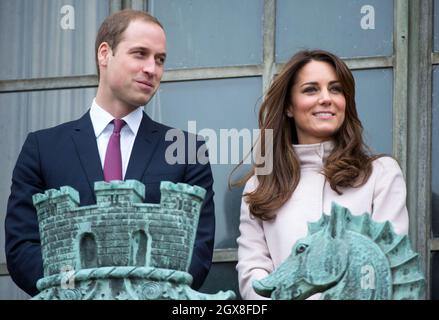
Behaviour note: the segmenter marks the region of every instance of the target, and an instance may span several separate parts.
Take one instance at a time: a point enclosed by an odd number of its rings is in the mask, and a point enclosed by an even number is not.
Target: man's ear
[[[98,48],[97,55],[98,61],[100,66],[106,67],[109,59],[112,54],[112,52],[111,48],[107,42],[102,42]]]

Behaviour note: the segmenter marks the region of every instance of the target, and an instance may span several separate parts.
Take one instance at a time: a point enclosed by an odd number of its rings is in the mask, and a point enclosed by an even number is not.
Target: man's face
[[[107,103],[118,104],[129,109],[133,109],[146,104],[153,96],[159,87],[164,70],[164,64],[166,56],[166,38],[163,29],[159,26],[151,22],[147,22],[140,20],[135,20],[130,23],[122,36],[121,40],[115,49],[110,49],[101,51],[104,63],[101,73],[100,85],[103,85]]]

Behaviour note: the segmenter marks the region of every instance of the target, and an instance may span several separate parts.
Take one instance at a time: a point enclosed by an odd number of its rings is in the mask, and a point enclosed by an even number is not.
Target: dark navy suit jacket
[[[5,224],[7,265],[11,277],[18,286],[30,295],[37,295],[36,281],[44,276],[37,214],[32,202],[32,195],[53,188],[57,189],[65,185],[71,186],[80,193],[80,206],[96,203],[94,192],[94,181],[104,181],[102,168],[92,123],[88,112],[78,120],[62,124],[56,127],[42,130],[29,134],[22,148],[13,172],[11,192],[8,202]],[[160,200],[160,182],[164,180],[200,186],[208,190],[202,207],[189,273],[193,276],[193,288],[198,289],[202,284],[210,268],[212,259],[215,227],[213,192],[213,179],[209,163],[205,164],[186,162],[182,164],[169,165],[165,160],[166,148],[174,142],[165,140],[166,133],[169,128],[152,120],[144,113],[133,147],[126,173],[125,179],[137,179],[146,185],[146,202],[157,204]],[[190,156],[187,143],[189,134],[185,133],[186,141],[185,147],[186,159]],[[197,141],[197,149],[204,145]]]

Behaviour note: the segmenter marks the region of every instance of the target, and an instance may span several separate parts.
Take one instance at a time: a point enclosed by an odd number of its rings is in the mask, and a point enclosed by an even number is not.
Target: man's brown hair
[[[97,34],[95,45],[95,56],[98,78],[98,80],[100,76],[99,63],[97,55],[99,47],[103,42],[107,42],[114,53],[118,45],[122,39],[122,35],[132,21],[136,20],[140,20],[153,23],[159,26],[164,29],[159,20],[146,12],[128,9],[124,9],[126,10],[119,11],[107,17],[101,25]]]

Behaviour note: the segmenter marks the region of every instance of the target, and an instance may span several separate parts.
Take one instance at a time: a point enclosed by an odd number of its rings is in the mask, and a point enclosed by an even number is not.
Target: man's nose
[[[152,57],[149,57],[143,61],[143,66],[142,71],[151,75],[154,75],[156,71],[156,65],[155,58],[151,56]]]

